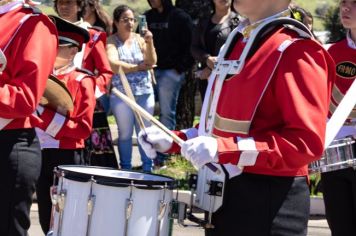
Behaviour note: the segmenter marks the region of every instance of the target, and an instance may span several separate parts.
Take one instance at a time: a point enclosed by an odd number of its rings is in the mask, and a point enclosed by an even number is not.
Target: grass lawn
[[[178,181],[178,188],[181,189],[188,190],[189,188],[188,184],[189,174],[196,173],[197,173],[197,170],[183,157],[179,155],[175,155],[170,157],[169,161],[167,161],[167,168],[159,170],[152,171],[156,174],[158,174],[172,177],[173,178]]]

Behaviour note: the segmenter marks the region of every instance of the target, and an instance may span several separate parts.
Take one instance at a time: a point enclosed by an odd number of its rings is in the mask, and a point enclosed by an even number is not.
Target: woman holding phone
[[[112,79],[112,86],[125,93],[119,73],[120,67],[126,75],[130,87],[137,103],[152,115],[154,110],[154,95],[151,81],[152,77],[150,72],[157,60],[156,52],[153,43],[153,36],[151,32],[147,30],[140,35],[133,32],[134,27],[136,20],[134,16],[134,11],[126,5],[120,5],[113,11],[113,34],[108,38],[106,48],[112,71],[115,73]],[[110,97],[110,104],[112,112],[116,120],[119,132],[118,145],[120,160],[120,165],[122,169],[131,169],[132,149],[132,136],[134,126],[137,134],[140,130],[138,123],[131,109],[120,99],[112,94]],[[139,149],[141,155],[142,165],[143,172],[151,172],[152,168],[152,160],[148,158],[140,146]]]

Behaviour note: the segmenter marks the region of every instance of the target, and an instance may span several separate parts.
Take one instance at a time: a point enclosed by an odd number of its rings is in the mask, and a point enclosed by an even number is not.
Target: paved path
[[[331,234],[327,225],[326,220],[322,217],[311,217],[309,221],[308,228],[308,236],[330,236]],[[173,236],[204,236],[204,232],[202,228],[195,227],[189,220],[185,222],[189,227],[182,227],[175,223],[173,229]],[[33,204],[31,211],[31,226],[29,232],[29,236],[44,236],[38,221],[38,217],[37,204]]]

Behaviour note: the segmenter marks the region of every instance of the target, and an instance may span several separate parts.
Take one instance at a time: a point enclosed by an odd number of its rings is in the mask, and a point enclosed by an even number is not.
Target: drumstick
[[[132,108],[131,109],[141,114],[141,116],[155,125],[168,135],[181,147],[184,142],[184,141],[155,118],[141,107],[133,101],[127,96],[119,91],[118,89],[114,88],[113,87],[112,92],[121,99],[128,105]],[[209,169],[217,174],[220,174],[220,170],[215,166],[211,163],[207,163],[206,165]]]
[[[126,94],[131,100],[135,102],[135,99],[129,84],[126,76],[122,69],[121,65],[119,68],[119,71],[120,79],[122,83]],[[145,130],[145,126],[142,118],[140,114],[134,110],[133,111],[135,116],[141,129],[144,131]]]

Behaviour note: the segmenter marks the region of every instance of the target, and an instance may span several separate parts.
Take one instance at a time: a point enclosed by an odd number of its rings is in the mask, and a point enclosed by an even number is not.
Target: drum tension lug
[[[191,189],[196,190],[197,188],[198,175],[196,174],[190,174],[189,176],[188,183],[189,189]]]

